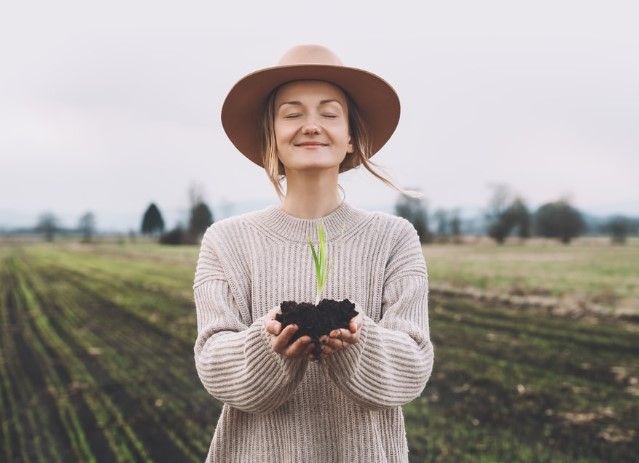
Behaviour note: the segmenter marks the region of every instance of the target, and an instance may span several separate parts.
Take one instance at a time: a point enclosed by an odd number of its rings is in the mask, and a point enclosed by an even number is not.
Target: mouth
[[[319,143],[303,143],[299,144],[295,144],[294,146],[309,147],[313,147],[326,146],[329,144]]]

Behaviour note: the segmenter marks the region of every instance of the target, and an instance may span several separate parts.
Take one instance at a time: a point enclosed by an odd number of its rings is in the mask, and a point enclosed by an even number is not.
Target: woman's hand
[[[292,337],[299,328],[295,325],[288,325],[282,330],[281,323],[275,320],[275,315],[280,312],[279,306],[275,306],[267,315],[265,325],[266,330],[271,336],[271,346],[272,350],[287,358],[291,359],[306,356],[310,353],[314,346],[310,337],[306,335],[299,338],[293,343],[289,345]]]
[[[359,314],[350,320],[348,329],[343,328],[334,330],[327,336],[323,336],[319,339],[322,344],[322,358],[326,358],[333,353],[346,348],[350,345],[355,344],[359,341],[361,329],[363,322],[362,312],[359,310]]]

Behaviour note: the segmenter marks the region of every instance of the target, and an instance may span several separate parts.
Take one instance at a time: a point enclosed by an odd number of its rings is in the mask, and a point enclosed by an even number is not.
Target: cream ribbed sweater
[[[193,284],[198,333],[194,348],[196,369],[203,385],[212,396],[224,404],[207,456],[207,462],[319,462],[408,462],[408,448],[401,406],[420,396],[431,374],[434,354],[429,332],[427,269],[416,230],[408,220],[381,212],[369,212],[343,203],[323,218],[302,219],[289,215],[278,205],[218,221],[209,227],[203,237]],[[318,363],[304,358],[288,359],[273,351],[264,324],[265,314],[285,300],[315,302],[316,286],[312,257],[306,241],[307,232],[317,247],[316,224],[323,222],[327,230],[327,247],[330,270],[324,297],[337,300],[348,298],[364,315],[359,342],[335,353]]]

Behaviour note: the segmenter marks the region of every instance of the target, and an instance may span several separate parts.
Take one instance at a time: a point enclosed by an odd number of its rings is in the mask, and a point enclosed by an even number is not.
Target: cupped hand
[[[284,357],[292,359],[307,356],[312,350],[315,344],[311,342],[310,336],[306,335],[301,337],[289,345],[292,338],[298,329],[296,325],[289,325],[282,329],[281,323],[275,319],[275,315],[281,311],[278,305],[268,312],[265,323],[266,330],[271,336],[271,347],[273,351],[278,353]]]
[[[330,332],[328,336],[326,335],[319,338],[322,345],[322,358],[325,358],[332,354],[349,346],[359,342],[361,327],[363,323],[363,318],[361,310],[358,310],[359,314],[350,320],[348,329],[344,328],[336,329]],[[311,358],[315,358],[311,351],[309,355]]]

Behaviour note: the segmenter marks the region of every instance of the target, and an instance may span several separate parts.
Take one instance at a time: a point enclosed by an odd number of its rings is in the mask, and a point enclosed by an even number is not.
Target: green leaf
[[[316,251],[314,246],[311,241],[309,236],[307,234],[307,242],[311,250],[314,263],[318,295],[325,288],[328,274],[327,257],[326,231],[322,224],[318,224],[318,237],[319,241],[318,250]]]

